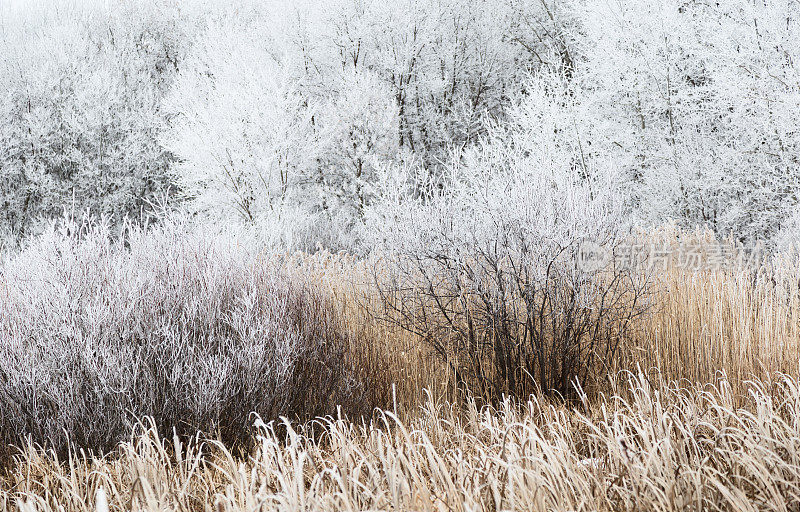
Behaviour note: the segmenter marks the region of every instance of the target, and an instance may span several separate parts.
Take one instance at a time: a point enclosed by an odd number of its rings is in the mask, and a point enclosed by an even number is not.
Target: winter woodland
[[[451,221],[470,233],[490,228],[491,218],[534,217],[558,232],[559,225],[543,220],[564,210],[588,226],[656,226],[671,222],[684,228],[706,227],[742,242],[786,243],[798,229],[800,74],[800,6],[793,0],[745,1],[448,0],[256,2],[140,0],[123,2],[6,0],[0,8],[0,222],[5,248],[19,247],[58,218],[101,218],[114,226],[157,222],[165,207],[178,208],[200,222],[251,225],[271,244],[282,248],[327,249],[362,254],[378,246],[414,244],[435,221]]]

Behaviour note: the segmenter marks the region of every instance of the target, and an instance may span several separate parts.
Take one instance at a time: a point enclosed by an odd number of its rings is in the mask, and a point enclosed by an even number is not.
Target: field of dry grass
[[[800,259],[795,255],[783,255],[752,261],[754,256],[739,252],[738,248],[730,246],[733,264],[697,271],[690,271],[673,264],[654,275],[651,313],[640,318],[628,363],[628,369],[641,368],[669,379],[687,379],[693,382],[712,382],[722,371],[740,396],[745,393],[741,387],[748,380],[754,378],[768,378],[778,371],[796,375],[800,361]],[[709,233],[682,234],[672,228],[651,235],[673,246],[681,243],[699,248],[709,258],[710,249],[721,246]]]
[[[737,398],[725,381],[699,386],[676,386],[632,375],[621,377],[609,396],[572,409],[533,399],[524,403],[508,400],[497,408],[424,403],[413,420],[402,421],[391,412],[384,412],[368,425],[332,418],[277,434],[271,426],[257,426],[253,449],[247,454],[232,453],[213,439],[160,439],[155,430],[144,427],[112,456],[94,459],[78,453],[61,462],[30,446],[23,450],[4,478],[0,502],[8,510],[18,503],[20,511],[49,510],[245,511],[276,510],[409,510],[429,511],[515,510],[592,511],[631,510],[797,510],[800,497],[800,385],[793,377],[751,384],[745,409],[736,408]]]
[[[77,449],[64,459],[30,443],[0,472],[0,508],[24,512],[43,511],[146,510],[150,511],[359,510],[800,510],[800,299],[798,258],[772,259],[755,268],[720,268],[693,272],[673,264],[654,274],[650,313],[638,318],[622,359],[610,372],[607,388],[568,405],[541,396],[484,405],[461,394],[446,365],[414,336],[374,317],[370,303],[376,300],[365,263],[339,256],[319,254],[313,258],[298,256],[284,262],[326,293],[350,332],[348,356],[354,367],[376,373],[365,380],[392,386],[384,408],[371,421],[330,418],[304,423],[255,424],[247,446],[227,447],[212,437],[164,438],[146,421],[113,453],[96,457]],[[658,233],[675,244],[690,239],[711,244],[706,234]]]

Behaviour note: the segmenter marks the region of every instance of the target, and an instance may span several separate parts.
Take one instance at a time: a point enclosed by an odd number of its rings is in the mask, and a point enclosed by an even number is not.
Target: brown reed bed
[[[607,396],[570,408],[533,397],[527,401],[506,400],[497,408],[475,406],[474,400],[458,406],[425,402],[412,420],[402,421],[390,411],[380,413],[370,424],[358,424],[337,417],[276,429],[274,425],[257,424],[252,451],[236,454],[217,441],[200,437],[188,441],[162,438],[146,423],[111,456],[96,459],[77,452],[62,461],[32,445],[24,448],[0,481],[0,504],[4,509],[85,511],[126,510],[156,511],[377,510],[461,511],[474,510],[585,511],[726,510],[737,511],[796,510],[800,503],[800,449],[797,432],[800,427],[800,387],[796,378],[784,376],[772,382],[758,381],[748,384],[748,401],[737,408],[737,398],[726,380],[703,385],[678,385],[641,375],[620,374]]]

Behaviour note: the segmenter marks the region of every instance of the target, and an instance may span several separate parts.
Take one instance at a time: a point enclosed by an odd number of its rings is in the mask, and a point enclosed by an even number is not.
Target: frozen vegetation
[[[241,0],[6,0],[0,3],[0,508],[21,511],[198,510],[796,510],[800,505],[797,361],[800,357],[800,5],[794,0],[668,1],[634,0]]]

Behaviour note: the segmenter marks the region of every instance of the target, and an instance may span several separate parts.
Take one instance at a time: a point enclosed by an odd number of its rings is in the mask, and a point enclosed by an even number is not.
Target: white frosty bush
[[[385,201],[372,211],[369,221],[372,237],[392,273],[389,281],[379,278],[390,318],[425,339],[448,362],[460,380],[494,398],[506,393],[523,394],[537,387],[546,392],[570,393],[575,380],[584,385],[591,384],[597,369],[612,364],[629,319],[641,312],[645,282],[630,269],[612,267],[589,269],[579,266],[578,254],[585,242],[612,250],[627,236],[620,196],[612,169],[604,161],[584,159],[570,89],[557,77],[530,83],[530,96],[512,116],[514,126],[497,130],[481,148],[464,154],[454,165],[442,192],[435,186],[420,195],[413,186],[404,193],[396,182],[386,190]]]
[[[126,436],[132,424],[144,415],[152,416],[166,432],[176,425],[182,432],[219,431],[225,439],[234,441],[245,434],[251,411],[272,419],[279,415],[305,417],[336,412],[335,403],[357,413],[369,408],[346,360],[344,330],[323,296],[306,281],[268,258],[259,257],[258,246],[245,236],[223,236],[209,229],[183,233],[184,226],[168,225],[149,233],[133,228],[118,242],[110,242],[107,227],[84,228],[69,223],[52,230],[0,266],[0,439],[15,443],[22,434],[60,449],[70,441],[82,447],[106,449]]]

